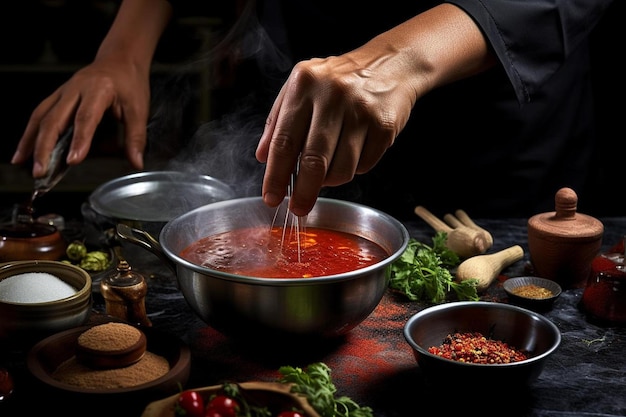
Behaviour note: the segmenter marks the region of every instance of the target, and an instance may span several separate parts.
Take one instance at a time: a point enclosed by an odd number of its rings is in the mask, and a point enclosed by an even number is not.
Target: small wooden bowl
[[[116,402],[121,399],[145,403],[180,391],[180,386],[185,385],[188,379],[190,370],[191,353],[189,347],[177,338],[151,327],[141,328],[147,339],[147,351],[162,356],[169,362],[170,368],[169,372],[163,376],[145,383],[129,387],[109,389],[94,389],[66,383],[60,381],[53,376],[54,372],[61,364],[75,356],[79,336],[92,326],[83,326],[61,332],[42,340],[33,346],[27,356],[27,367],[31,374],[43,384],[44,388],[50,389],[59,394],[59,398],[65,398],[80,394],[80,398],[93,400],[100,404]]]
[[[108,369],[125,367],[134,364],[143,358],[147,349],[147,339],[144,332],[140,329],[129,324],[121,323],[109,323],[101,326],[126,326],[129,331],[139,338],[132,343],[121,345],[115,349],[111,349],[106,343],[102,343],[102,339],[100,338],[91,341],[90,345],[81,344],[81,337],[79,336],[77,346],[75,352],[77,361],[89,367],[99,369]],[[127,336],[124,341],[128,342],[129,337]],[[95,328],[97,332],[101,328]],[[94,326],[90,329],[94,330]]]
[[[503,290],[507,293],[510,303],[536,311],[547,311],[551,309],[555,301],[560,295],[562,290],[559,284],[552,280],[533,276],[518,277],[511,278],[503,282]],[[520,288],[529,286],[533,288],[537,288],[537,293],[541,290],[546,290],[552,294],[547,297],[538,297],[533,294],[527,292],[519,293]]]
[[[275,410],[276,414],[283,410],[289,410],[293,407],[303,411],[304,417],[321,417],[309,403],[304,395],[289,392],[292,384],[286,384],[275,382],[254,382],[244,382],[238,384],[242,394],[249,403],[265,407],[271,410]],[[166,398],[150,403],[145,409],[141,417],[175,417],[175,406],[180,394],[176,394]],[[201,395],[206,402],[211,395],[220,393],[223,387],[222,385],[217,385],[202,388],[192,389]]]

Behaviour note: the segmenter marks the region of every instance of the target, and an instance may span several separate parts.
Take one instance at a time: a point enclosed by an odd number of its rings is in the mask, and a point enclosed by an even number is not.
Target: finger
[[[359,133],[352,128],[355,124],[352,117],[346,118],[346,112],[342,94],[334,88],[317,88],[315,96],[312,119],[299,162],[298,172],[293,193],[290,200],[290,210],[295,214],[300,216],[308,214],[313,207],[323,185],[332,185],[349,181],[353,176],[361,146],[359,140],[352,140],[359,137]]]
[[[348,112],[344,118],[337,145],[324,181],[324,186],[336,186],[344,184],[351,181],[354,177],[365,142],[367,131],[367,126],[363,124],[358,123],[358,118]]]
[[[262,195],[265,203],[272,207],[277,206],[284,199],[291,176],[295,170],[306,134],[309,128],[311,116],[311,105],[297,95],[298,88],[284,87],[286,89],[281,99],[276,105],[277,111],[275,115],[276,121],[271,134],[267,138],[267,164],[264,176]]]
[[[280,111],[280,106],[283,100],[284,92],[284,86],[282,87],[267,117],[264,129],[256,149],[255,155],[258,161],[266,164],[268,156],[270,141],[276,126],[276,122]]]
[[[50,105],[48,104],[51,100],[48,98],[42,102],[39,106],[37,106],[31,115],[22,136],[19,141],[11,161],[12,164],[23,164],[33,152],[42,115],[46,113]]]
[[[124,135],[125,149],[127,158],[133,167],[139,170],[143,169],[144,163],[144,153],[147,143],[147,126],[148,120],[149,98],[145,102],[145,106],[140,103],[135,103],[124,107],[115,112],[117,117],[124,120]]]
[[[378,163],[385,153],[394,143],[396,136],[396,132],[391,128],[382,128],[375,124],[369,124],[363,147],[355,172],[357,174],[363,174],[369,171]]]
[[[49,108],[36,127],[36,133],[33,150],[33,169],[32,173],[33,177],[38,178],[44,176],[47,172],[51,153],[59,138],[68,128],[71,123],[71,118],[75,108],[77,100],[63,100],[63,95],[55,95],[47,104]]]
[[[74,134],[69,151],[67,160],[68,164],[73,165],[79,164],[87,157],[97,129],[102,120],[104,114],[111,105],[113,98],[106,90],[97,91],[93,94],[79,96],[79,101],[73,118],[74,130]]]
[[[144,153],[147,141],[146,123],[138,120],[134,120],[126,122],[125,127],[125,134],[126,154],[128,159],[134,168],[139,170],[143,169],[144,159]]]

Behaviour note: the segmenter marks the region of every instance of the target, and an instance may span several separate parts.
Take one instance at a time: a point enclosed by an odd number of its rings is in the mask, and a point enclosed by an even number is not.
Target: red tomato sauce
[[[374,242],[353,234],[321,228],[307,227],[298,232],[293,229],[278,227],[256,227],[239,229],[205,237],[193,243],[181,251],[180,256],[189,262],[212,269],[239,275],[270,278],[302,278],[324,276],[338,274],[363,268],[379,262],[389,256],[383,248]]]

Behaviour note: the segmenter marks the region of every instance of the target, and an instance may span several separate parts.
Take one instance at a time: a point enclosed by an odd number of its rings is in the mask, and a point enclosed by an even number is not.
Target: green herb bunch
[[[476,287],[478,281],[473,279],[460,282],[454,280],[451,270],[460,264],[460,257],[455,253],[446,247],[447,233],[440,231],[435,234],[432,247],[411,238],[406,249],[400,257],[390,265],[387,271],[389,275],[389,287],[403,294],[412,301],[423,301],[438,304],[444,302],[450,293],[454,293],[459,300],[468,300],[475,301],[479,300]]]
[[[332,381],[330,368],[325,364],[320,362],[308,365],[305,369],[288,366],[283,366],[278,369],[282,376],[279,382],[286,383],[293,383],[292,392],[303,394],[314,409],[323,417],[373,417],[373,410],[369,407],[361,407],[354,401],[348,397],[336,395],[336,388]]]

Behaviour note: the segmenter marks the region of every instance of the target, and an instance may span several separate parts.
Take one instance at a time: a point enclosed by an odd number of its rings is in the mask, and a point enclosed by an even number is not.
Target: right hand
[[[38,105],[32,113],[12,159],[11,164],[23,164],[32,154],[33,160],[32,176],[36,178],[42,177],[47,171],[51,152],[62,133],[73,123],[74,132],[67,159],[68,165],[77,165],[85,159],[89,151],[94,134],[106,111],[110,110],[114,117],[124,124],[126,155],[133,167],[139,170],[143,168],[143,155],[146,144],[146,129],[149,112],[150,93],[149,78],[149,70],[141,68],[128,62],[106,60],[96,61],[76,72],[72,77]]]

